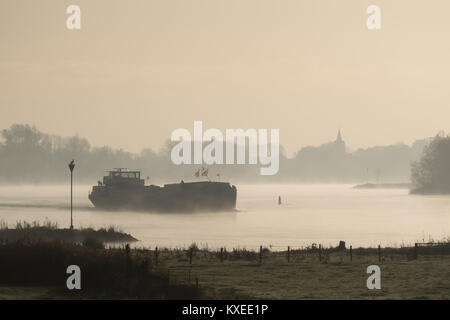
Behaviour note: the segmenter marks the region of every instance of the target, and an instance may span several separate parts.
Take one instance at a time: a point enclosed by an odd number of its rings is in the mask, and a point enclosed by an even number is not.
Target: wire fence
[[[415,243],[413,247],[405,247],[395,248],[389,247],[361,248],[346,247],[345,242],[341,241],[338,247],[323,247],[320,243],[308,247],[300,246],[280,246],[274,245],[266,246],[260,245],[258,250],[236,249],[228,250],[224,247],[215,250],[192,247],[187,249],[173,248],[136,249],[132,250],[150,262],[149,267],[151,272],[167,279],[168,283],[174,285],[180,284],[199,287],[200,269],[205,266],[215,265],[245,260],[262,265],[271,261],[278,263],[283,262],[289,264],[307,261],[328,262],[331,255],[338,256],[341,262],[352,263],[356,258],[371,256],[375,256],[380,264],[388,257],[396,256],[409,261],[416,260],[421,256],[430,255],[450,255],[450,242],[439,242]],[[128,258],[132,253],[128,245],[125,249]]]
[[[222,263],[226,261],[247,260],[254,260],[264,264],[264,259],[270,257],[282,258],[289,262],[297,260],[303,260],[306,258],[314,258],[320,261],[331,254],[338,254],[345,257],[352,262],[355,256],[377,255],[380,263],[385,255],[405,255],[408,260],[418,259],[420,254],[425,255],[431,254],[444,255],[450,254],[450,242],[439,242],[417,243],[412,247],[387,247],[383,248],[379,245],[374,248],[353,248],[351,244],[348,248],[342,240],[337,247],[325,247],[320,244],[314,244],[308,247],[302,246],[288,246],[272,245],[266,246],[260,245],[258,250],[244,249],[233,249],[229,250],[224,247],[215,250],[192,247],[187,249],[175,248],[168,248],[140,249],[153,256],[153,261],[155,265],[169,257],[176,258],[190,266],[199,260],[206,261],[218,261]]]

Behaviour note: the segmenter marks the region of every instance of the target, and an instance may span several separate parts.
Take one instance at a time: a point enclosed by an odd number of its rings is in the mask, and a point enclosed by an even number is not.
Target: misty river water
[[[195,241],[199,247],[253,248],[272,245],[272,249],[305,246],[313,244],[336,245],[341,240],[352,246],[402,245],[430,239],[441,240],[450,236],[450,196],[429,196],[409,195],[407,189],[352,189],[352,185],[336,185],[267,184],[263,185],[237,185],[238,193],[237,210],[233,212],[177,214],[130,212],[107,212],[94,209],[87,198],[90,186],[74,185],[74,227],[107,227],[114,224],[140,240],[135,246],[142,247],[186,247]],[[60,228],[70,226],[70,186],[0,186],[0,220],[7,222],[10,227],[14,227],[17,221],[38,221],[43,222],[47,219],[53,222],[58,222]],[[279,194],[282,199],[282,206],[277,203]]]

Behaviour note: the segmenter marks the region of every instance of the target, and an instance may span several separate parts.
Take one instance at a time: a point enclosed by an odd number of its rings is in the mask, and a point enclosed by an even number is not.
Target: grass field
[[[386,249],[387,253],[379,263],[377,250],[358,249],[353,252],[352,261],[350,261],[349,252],[324,252],[319,262],[318,253],[292,252],[290,262],[287,262],[287,252],[264,252],[260,265],[258,253],[248,253],[246,257],[230,257],[221,263],[217,253],[201,251],[195,253],[190,266],[189,255],[182,253],[162,254],[160,258],[166,267],[191,273],[191,282],[198,278],[199,285],[218,297],[231,295],[236,298],[275,299],[450,299],[450,255],[420,254],[417,260],[410,260],[411,247],[402,249]],[[381,267],[381,290],[368,290],[366,284],[369,274],[366,273],[368,266],[373,264]],[[181,273],[181,281],[187,277]]]
[[[198,248],[194,245],[189,249],[168,249],[152,250],[144,249],[106,248],[102,245],[82,244],[73,244],[61,242],[32,242],[27,241],[0,244],[0,299],[101,299],[106,298],[123,299],[174,299],[178,298],[199,299],[450,299],[450,247],[447,243],[443,245],[420,248],[417,260],[414,247],[382,248],[380,257],[377,248],[360,248],[352,250],[352,261],[349,249],[328,248],[324,249],[308,248],[290,251],[288,260],[288,251],[271,251],[265,247],[261,252],[242,249],[223,252]],[[70,264],[78,264],[82,271],[83,290],[70,292],[65,286],[65,268]],[[381,269],[381,290],[367,290],[368,265],[378,265]]]
[[[51,299],[56,297],[53,291],[54,289],[50,287],[31,287],[16,286],[12,287],[0,286],[0,300],[26,300],[47,299]]]

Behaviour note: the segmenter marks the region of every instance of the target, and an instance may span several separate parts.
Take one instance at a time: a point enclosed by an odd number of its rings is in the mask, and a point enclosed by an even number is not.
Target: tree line
[[[78,136],[64,137],[45,133],[32,126],[25,124],[15,124],[1,131],[0,150],[0,183],[57,183],[68,182],[69,172],[67,165],[74,158],[76,162],[74,176],[75,182],[94,184],[101,178],[108,169],[119,167],[142,170],[141,177],[148,178],[148,183],[162,183],[197,180],[194,175],[200,165],[173,165],[169,155],[174,144],[169,140],[157,151],[147,148],[138,153],[133,153],[105,146],[101,147],[92,146],[87,139]],[[279,173],[274,176],[260,176],[260,165],[213,165],[208,167],[209,179],[227,181],[234,183],[243,182],[336,182],[347,183],[371,181],[396,182],[405,182],[410,180],[411,163],[419,161],[423,147],[428,144],[426,139],[417,141],[411,145],[399,144],[361,149],[352,151],[336,148],[336,142],[331,142],[318,146],[310,146],[302,148],[292,157],[287,157],[281,148]],[[425,184],[423,174],[415,173],[413,177],[414,182]],[[422,166],[427,166],[430,160],[423,160]]]

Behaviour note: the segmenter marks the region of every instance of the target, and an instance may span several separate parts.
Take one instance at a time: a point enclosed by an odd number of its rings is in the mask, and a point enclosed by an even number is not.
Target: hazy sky
[[[280,144],[290,153],[305,145],[318,144],[335,138],[338,128],[342,129],[344,140],[353,147],[406,142],[436,134],[440,130],[450,131],[450,0],[398,0],[308,0],[138,0],[39,0],[0,0],[0,130],[14,123],[34,124],[43,131],[64,136],[78,134],[97,146],[108,145],[136,152],[145,147],[159,148],[175,128],[192,128],[194,120],[203,120],[204,128],[280,128]],[[82,12],[82,30],[72,32],[66,28],[66,7],[71,4],[80,5]],[[382,30],[372,32],[366,28],[366,8],[373,3],[382,8]]]

